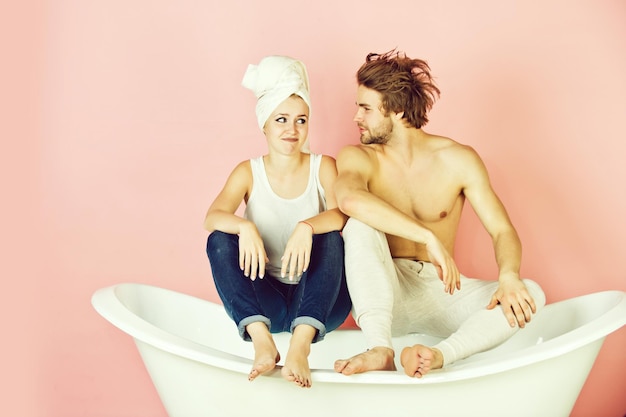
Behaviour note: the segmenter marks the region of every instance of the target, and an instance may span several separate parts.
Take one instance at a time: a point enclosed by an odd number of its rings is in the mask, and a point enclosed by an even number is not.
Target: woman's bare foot
[[[276,347],[273,339],[269,330],[265,324],[261,322],[256,322],[248,325],[246,328],[251,337],[255,351],[255,356],[253,366],[248,376],[249,381],[253,381],[257,377],[274,369],[277,363],[280,359],[280,355]]]
[[[437,349],[418,344],[415,345],[410,347],[405,347],[402,351],[400,360],[405,372],[408,376],[420,378],[432,370],[443,368],[443,357],[441,352]]]
[[[282,367],[281,374],[286,380],[293,382],[298,386],[305,388],[310,388],[312,384],[310,366],[309,368],[308,358],[311,343],[316,334],[317,329],[309,325],[302,324],[295,327],[291,340],[284,366]]]
[[[336,360],[334,367],[335,371],[346,375],[350,375],[375,370],[386,370],[395,371],[396,369],[394,362],[394,353],[393,349],[385,347],[376,347],[345,360]]]

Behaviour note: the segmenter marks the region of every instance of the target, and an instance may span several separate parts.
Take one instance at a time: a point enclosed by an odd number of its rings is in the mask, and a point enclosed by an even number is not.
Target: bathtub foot
[[[402,350],[400,360],[405,372],[408,376],[420,378],[432,370],[443,368],[443,355],[438,349],[418,344],[415,345],[410,347],[406,347]]]
[[[345,375],[349,375],[376,370],[384,370],[395,371],[396,369],[394,361],[394,353],[393,349],[385,347],[376,347],[345,360],[336,360],[334,367],[335,371]]]

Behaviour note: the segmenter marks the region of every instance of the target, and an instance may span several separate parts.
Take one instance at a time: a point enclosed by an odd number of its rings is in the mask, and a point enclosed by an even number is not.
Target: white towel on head
[[[257,65],[250,64],[247,69],[242,81],[243,86],[253,91],[257,98],[256,113],[259,127],[262,131],[268,118],[278,105],[293,94],[300,96],[308,106],[310,114],[311,106],[309,92],[309,81],[306,67],[301,61],[285,56],[267,56]]]

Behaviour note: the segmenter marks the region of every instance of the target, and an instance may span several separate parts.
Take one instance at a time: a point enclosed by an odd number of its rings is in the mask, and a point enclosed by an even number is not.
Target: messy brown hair
[[[397,113],[404,112],[403,118],[407,124],[416,128],[420,128],[428,122],[427,114],[440,94],[440,91],[434,83],[427,62],[419,59],[410,59],[403,53],[393,50],[383,54],[373,53],[368,54],[365,62],[357,72],[357,83],[381,93],[382,105],[384,113],[393,112]]]

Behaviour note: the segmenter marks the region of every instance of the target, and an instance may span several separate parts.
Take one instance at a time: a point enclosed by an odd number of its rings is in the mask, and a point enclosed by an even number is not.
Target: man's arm
[[[338,205],[342,212],[388,234],[399,236],[421,243],[425,244],[432,234],[429,230],[419,225],[416,220],[405,214],[377,196],[370,192],[368,185],[372,170],[372,162],[365,150],[355,146],[349,146],[342,149],[339,153],[337,159],[338,176],[335,186],[335,191]]]
[[[365,150],[355,146],[347,146],[340,151],[337,157],[338,176],[335,186],[335,192],[340,210],[349,216],[387,234],[398,236],[425,245],[432,263],[441,268],[441,273],[440,277],[444,283],[446,292],[453,293],[455,288],[460,289],[460,275],[453,259],[436,236],[416,219],[404,213],[370,192],[368,185],[373,171],[372,164],[374,163]]]
[[[492,298],[488,308],[493,308],[499,303],[502,307],[505,315],[512,327],[517,323],[520,327],[524,327],[526,322],[530,321],[532,313],[536,312],[536,306],[534,301],[520,277],[520,271],[522,248],[520,240],[503,204],[494,191],[490,183],[487,171],[482,161],[476,152],[469,147],[462,154],[462,160],[457,163],[465,168],[463,177],[466,181],[463,188],[464,194],[492,239],[496,261],[499,271],[499,284],[498,289]]]

